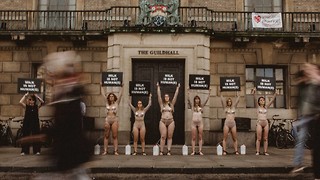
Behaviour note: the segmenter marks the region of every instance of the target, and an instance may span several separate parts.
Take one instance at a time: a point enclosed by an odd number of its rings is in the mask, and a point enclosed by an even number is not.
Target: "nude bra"
[[[261,114],[266,114],[267,113],[267,109],[260,109],[259,107],[258,113]]]
[[[225,112],[228,114],[235,114],[235,110],[233,109],[227,109]]]
[[[202,108],[200,107],[196,107],[192,109],[194,110],[192,111],[197,112],[202,112]]]
[[[107,106],[106,108],[108,112],[112,112],[116,113],[117,108],[113,106]]]
[[[144,112],[139,112],[141,113],[137,112],[135,114],[136,117],[144,117]]]
[[[164,108],[166,107],[162,108],[162,112],[172,112],[173,111],[172,108]]]

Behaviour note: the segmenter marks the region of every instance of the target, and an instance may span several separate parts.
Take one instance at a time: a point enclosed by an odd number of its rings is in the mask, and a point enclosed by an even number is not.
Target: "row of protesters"
[[[231,97],[226,100],[223,96],[221,92],[220,91],[221,102],[225,112],[226,116],[223,128],[223,139],[222,143],[223,149],[223,155],[227,155],[228,153],[226,149],[226,140],[228,137],[228,135],[231,131],[231,135],[233,140],[234,152],[234,154],[239,155],[238,148],[237,134],[235,117],[236,109],[237,106],[239,102],[240,97],[238,92],[236,93],[237,99],[236,97],[235,103],[233,103]],[[257,99],[257,118],[256,133],[257,137],[256,144],[256,155],[260,155],[260,144],[262,137],[262,131],[264,134],[263,133],[264,146],[264,150],[263,154],[266,155],[270,155],[267,151],[268,147],[268,140],[269,124],[267,118],[267,110],[271,105],[274,101],[276,96],[275,92],[273,96],[267,105],[265,98],[261,96],[261,97],[257,98],[256,95],[256,89],[253,89],[252,91],[254,95],[256,101]]]
[[[172,138],[175,126],[173,117],[174,107],[178,94],[180,83],[177,87],[172,101],[171,102],[169,94],[164,94],[164,100],[162,100],[160,86],[157,82],[157,89],[158,101],[161,108],[161,119],[159,123],[159,128],[161,137],[160,146],[160,155],[163,155],[163,151],[166,139],[168,147],[167,155],[171,155],[171,152]],[[122,95],[122,86],[119,94],[119,98],[112,92],[107,94],[101,85],[101,91],[106,100],[107,116],[105,122],[104,148],[103,156],[104,155],[108,154],[108,141],[110,134],[110,129],[112,132],[114,147],[114,155],[119,155],[117,151],[118,149],[118,134],[119,122],[117,114],[118,106],[120,102]],[[135,121],[133,129],[134,139],[134,151],[133,155],[137,155],[137,144],[139,133],[142,144],[142,154],[146,155],[145,151],[144,140],[145,131],[144,119],[144,115],[151,105],[151,94],[149,97],[149,102],[145,109],[143,108],[142,101],[138,101],[136,109],[130,102],[129,105],[135,115]]]

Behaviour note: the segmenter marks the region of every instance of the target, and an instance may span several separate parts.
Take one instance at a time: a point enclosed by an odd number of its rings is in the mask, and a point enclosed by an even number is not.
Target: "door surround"
[[[131,123],[130,122],[131,110],[128,106],[129,83],[128,82],[132,80],[132,59],[153,59],[157,60],[166,59],[180,59],[185,61],[185,76],[184,89],[188,89],[189,74],[210,74],[210,37],[202,34],[153,34],[131,33],[126,34],[120,33],[116,33],[108,36],[108,56],[107,67],[101,71],[123,72],[124,91],[122,99],[120,103],[119,114],[120,123],[119,130],[119,144],[127,144],[130,140]],[[190,143],[191,120],[191,112],[185,104],[185,129],[185,137],[186,145]],[[209,102],[206,107],[208,109],[204,115],[204,121],[205,131],[210,129],[209,112]],[[120,88],[110,88],[111,91],[116,91]],[[184,99],[187,99],[185,92]]]

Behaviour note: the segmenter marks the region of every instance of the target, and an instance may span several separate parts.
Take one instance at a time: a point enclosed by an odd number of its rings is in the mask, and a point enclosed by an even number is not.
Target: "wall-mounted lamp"
[[[191,20],[191,27],[197,27],[196,20]]]
[[[123,27],[129,27],[130,26],[129,21],[130,20],[125,19],[123,25]]]
[[[303,37],[303,42],[305,43],[309,42],[309,37]]]

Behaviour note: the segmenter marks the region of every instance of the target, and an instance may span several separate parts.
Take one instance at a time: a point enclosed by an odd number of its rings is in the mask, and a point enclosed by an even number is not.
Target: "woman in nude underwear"
[[[118,152],[118,136],[119,120],[117,114],[118,109],[119,105],[122,95],[123,87],[120,88],[119,97],[118,97],[113,93],[112,92],[107,95],[105,92],[104,88],[101,85],[101,92],[106,101],[106,113],[105,124],[104,129],[105,127],[104,140],[104,152],[101,154],[104,155],[108,154],[108,141],[111,129],[112,133],[114,147],[114,155],[119,155]]]
[[[165,143],[166,138],[167,140],[167,148],[168,150],[167,155],[171,155],[171,149],[173,133],[175,128],[175,125],[173,117],[174,107],[175,104],[177,99],[178,93],[180,86],[180,82],[177,87],[173,98],[171,102],[169,94],[164,94],[164,99],[163,101],[161,95],[160,86],[158,82],[157,85],[157,93],[161,114],[161,119],[159,123],[159,128],[161,137],[160,144],[160,155],[163,155],[163,151]]]
[[[134,152],[131,154],[133,155],[137,155],[137,148],[138,138],[140,134],[141,147],[142,149],[142,155],[146,155],[145,150],[145,136],[146,130],[144,121],[145,113],[147,112],[151,105],[151,98],[152,96],[150,92],[148,104],[145,108],[143,105],[141,100],[138,100],[137,103],[137,107],[134,107],[131,103],[131,96],[129,99],[129,105],[134,114],[135,118],[135,121],[133,125],[133,130],[132,130],[134,138]]]
[[[236,108],[239,102],[240,97],[238,91],[236,92],[237,94],[237,98],[234,104],[232,103],[232,99],[230,98],[229,97],[226,101],[225,98],[223,96],[221,91],[220,90],[221,98],[221,102],[225,112],[226,116],[223,129],[223,140],[222,144],[223,148],[223,155],[227,155],[226,146],[226,140],[230,131],[232,136],[234,148],[234,152],[237,156],[239,154],[238,149],[237,135],[236,128],[235,116]]]
[[[257,101],[257,118],[256,133],[257,137],[256,144],[256,155],[259,155],[260,153],[260,147],[262,135],[262,130],[264,130],[263,134],[264,146],[264,155],[269,155],[268,151],[267,153],[268,144],[268,140],[269,124],[267,118],[267,110],[271,105],[274,101],[276,97],[276,93],[275,92],[270,102],[267,105],[264,97],[259,97]],[[252,91],[256,99],[256,91],[255,87]]]
[[[191,128],[192,140],[191,138],[192,149],[192,153],[189,155],[195,155],[195,151],[196,137],[198,132],[199,153],[197,154],[202,155],[204,155],[202,151],[203,139],[202,140],[203,128],[203,122],[202,118],[203,110],[204,107],[208,101],[210,97],[210,91],[209,89],[209,94],[207,98],[203,104],[201,102],[200,96],[196,95],[193,100],[193,104],[191,103],[190,98],[190,93],[188,88],[188,103],[190,108],[192,108],[192,113],[193,111],[192,117]]]

